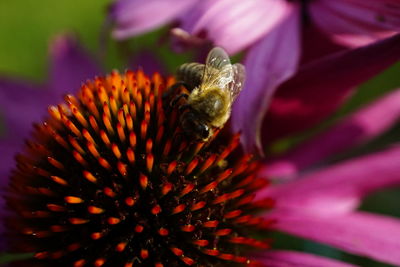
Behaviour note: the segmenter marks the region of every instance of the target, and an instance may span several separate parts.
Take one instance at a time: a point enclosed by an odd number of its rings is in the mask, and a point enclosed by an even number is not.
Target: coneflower
[[[267,180],[255,176],[260,164],[249,155],[243,155],[238,151],[239,135],[220,137],[216,132],[209,142],[198,141],[186,136],[180,128],[178,109],[169,107],[162,95],[174,82],[174,78],[165,78],[156,73],[150,79],[141,71],[128,71],[123,75],[113,72],[105,77],[98,77],[82,86],[77,96],[67,95],[63,104],[49,107],[49,118],[42,123],[35,125],[32,139],[27,142],[25,151],[17,156],[17,167],[13,173],[6,199],[12,214],[7,217],[7,236],[12,252],[34,252],[34,259],[14,264],[17,266],[158,266],[208,266],[257,264],[246,256],[250,248],[266,248],[270,245],[264,240],[254,239],[256,232],[267,228],[269,221],[255,215],[261,209],[271,207],[272,201],[254,202],[255,190],[267,186]]]
[[[17,169],[11,159],[20,148],[21,140],[27,136],[28,125],[38,120],[48,103],[58,103],[58,96],[77,87],[75,83],[95,71],[89,57],[75,43],[66,39],[54,48],[51,80],[59,82],[40,90],[24,80],[0,76],[0,106],[5,122],[6,133],[0,137],[0,192],[6,197],[8,210],[0,197],[0,252],[31,252],[32,259],[11,263],[6,266],[157,266],[209,266],[264,265],[269,267],[294,266],[323,266],[348,267],[353,265],[306,252],[294,251],[291,242],[284,243],[285,250],[269,248],[269,242],[256,237],[268,237],[268,230],[279,231],[328,245],[340,250],[369,258],[368,264],[373,266],[375,260],[398,266],[400,261],[400,219],[356,210],[365,196],[382,188],[398,186],[400,182],[400,147],[396,146],[333,164],[327,163],[326,158],[376,137],[397,122],[400,112],[400,89],[395,90],[340,121],[333,127],[274,160],[264,161],[259,171],[258,163],[248,155],[243,155],[238,147],[239,137],[222,131],[203,143],[186,136],[180,129],[179,114],[161,95],[175,80],[155,74],[150,79],[141,72],[114,73],[87,83],[76,96],[68,95],[65,104],[49,109],[51,116],[43,123],[36,126],[32,137],[18,158]],[[299,72],[285,88],[290,89],[285,96],[299,103],[304,100],[298,92],[307,92],[307,107],[331,102],[331,92],[339,90],[340,86],[354,85],[384,69],[399,56],[399,36],[372,45],[338,54],[314,64]],[[305,121],[285,114],[289,120],[270,120],[269,131],[280,132],[295,121],[299,124]],[[240,119],[250,123],[257,115],[254,104],[238,107],[243,113]],[[281,177],[289,172],[289,178],[267,187],[268,180],[257,178],[257,173],[267,176]],[[248,76],[249,83],[262,76]],[[246,142],[246,131],[239,139]],[[324,162],[319,169],[315,168],[317,162]],[[13,174],[9,176],[9,168],[14,168]],[[258,248],[267,248],[256,254]],[[272,100],[279,101],[276,93]],[[0,256],[2,264],[7,259]],[[249,94],[243,90],[241,96]]]

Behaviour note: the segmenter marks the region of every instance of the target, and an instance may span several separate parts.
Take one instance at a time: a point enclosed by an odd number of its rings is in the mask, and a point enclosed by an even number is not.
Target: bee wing
[[[233,103],[241,91],[243,87],[245,80],[246,75],[245,68],[242,64],[238,63],[237,63],[232,66],[233,70],[233,80],[230,87],[231,99]]]
[[[222,89],[225,89],[229,83],[233,82],[233,69],[228,55],[222,48],[216,47],[211,50],[208,55],[206,60],[204,72],[202,79],[202,85],[206,88],[212,86],[216,86]]]

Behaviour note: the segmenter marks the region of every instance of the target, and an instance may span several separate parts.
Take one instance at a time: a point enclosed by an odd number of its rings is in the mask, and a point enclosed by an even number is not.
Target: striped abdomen
[[[203,74],[204,72],[205,65],[204,64],[196,63],[185,63],[180,66],[177,71],[177,76],[178,80],[185,82],[189,87],[190,90],[194,89],[197,86],[201,83]]]

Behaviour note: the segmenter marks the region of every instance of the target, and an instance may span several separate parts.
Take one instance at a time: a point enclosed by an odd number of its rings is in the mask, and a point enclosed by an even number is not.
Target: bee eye
[[[201,129],[202,127],[201,132],[201,137],[204,139],[209,137],[209,129],[207,125],[200,125],[202,126]]]

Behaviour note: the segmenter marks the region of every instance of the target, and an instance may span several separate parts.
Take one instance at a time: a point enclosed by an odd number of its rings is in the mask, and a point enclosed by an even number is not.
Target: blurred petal
[[[271,267],[315,267],[319,266],[340,267],[356,267],[353,265],[335,260],[311,254],[300,252],[294,251],[276,250],[271,251],[267,251],[261,254],[256,258],[266,266]]]
[[[51,59],[50,66],[50,83],[51,93],[55,96],[57,101],[59,101],[61,96],[67,93],[72,93],[76,91],[80,88],[82,82],[86,81],[86,80],[102,74],[98,65],[90,55],[81,47],[76,39],[68,35],[60,35],[51,43],[50,52]]]
[[[314,60],[333,53],[346,49],[346,47],[339,45],[331,40],[328,36],[313,24],[311,23],[304,23],[302,26],[302,36],[301,40],[302,42],[301,65],[306,64]]]
[[[235,132],[241,131],[243,135],[241,139],[245,149],[249,151],[256,149],[262,154],[261,140],[260,137],[261,124],[272,95],[280,84],[291,76],[297,69],[299,58],[299,15],[298,8],[293,5],[291,14],[271,32],[251,48],[248,53],[245,62],[247,76],[244,88],[233,107],[232,120],[232,127]]]
[[[264,140],[269,141],[286,136],[291,133],[297,132],[308,128],[319,122],[338,108],[338,107],[349,95],[354,87],[368,80],[399,60],[400,58],[400,34],[390,38],[386,39],[367,46],[336,53],[312,62],[302,67],[295,76],[280,86],[272,101],[269,109],[263,124]]]
[[[328,0],[314,1],[310,6],[310,11],[312,19],[320,28],[331,36],[337,42],[349,46],[358,46],[365,45],[380,39],[386,38],[400,31],[400,2],[397,0],[382,0],[378,1],[374,0],[340,0],[334,1]]]
[[[1,115],[5,120],[5,131],[4,135],[0,136],[0,157],[1,161],[0,168],[0,195],[2,195],[1,192],[7,184],[11,169],[15,166],[14,156],[20,149],[26,137],[27,137],[32,127],[32,121],[38,121],[46,112],[46,106],[50,99],[47,89],[39,89],[39,87],[28,82],[17,81],[10,78],[0,77],[0,111]],[[0,196],[0,217],[4,214],[4,199]],[[4,240],[1,236],[3,233],[3,223],[0,223],[0,240]],[[4,248],[4,243],[0,242],[0,250]]]
[[[267,217],[277,219],[277,223],[271,226],[275,229],[284,232],[330,245],[348,252],[399,266],[400,264],[400,238],[400,220],[394,218],[369,214],[362,212],[349,213],[338,216],[318,216],[305,213],[290,211],[281,211],[274,212]]]
[[[161,74],[165,74],[166,73],[166,69],[165,67],[155,54],[153,53],[148,50],[141,50],[133,57],[129,64],[131,68],[136,69],[141,68],[144,72],[145,74],[150,76],[154,73],[156,72]]]
[[[1,157],[0,172],[0,217],[3,219],[6,213],[4,195],[3,193],[8,183],[11,170],[15,167],[15,162],[14,157],[18,151],[20,151],[23,141],[21,138],[17,139],[7,138],[9,139],[0,138],[0,153]],[[4,229],[4,225],[2,221],[0,221],[0,253],[7,244],[1,241],[5,239],[2,237]]]
[[[400,145],[381,152],[361,157],[344,162],[307,175],[289,183],[266,188],[257,194],[257,198],[270,197],[276,201],[276,207],[281,208],[288,208],[307,211],[319,214],[330,214],[347,212],[357,207],[364,196],[374,191],[395,185],[400,185]]]
[[[394,92],[390,93],[378,100],[350,116],[344,119],[334,126],[318,136],[311,138],[310,141],[303,143],[297,148],[275,161],[268,163],[264,173],[273,176],[279,176],[283,166],[289,167],[293,173],[288,173],[284,169],[285,175],[292,175],[312,165],[325,159],[330,156],[337,154],[376,137],[392,127],[400,119],[400,88]]]
[[[0,112],[5,120],[6,135],[12,135],[13,138],[24,138],[29,132],[32,126],[32,122],[40,120],[45,113],[46,115],[46,109],[51,99],[47,89],[42,86],[35,85],[28,82],[18,81],[16,79],[4,77],[0,77]]]
[[[111,19],[115,21],[116,27],[113,32],[113,37],[117,39],[125,39],[154,29],[163,25],[164,24],[169,22],[176,18],[179,14],[186,13],[188,8],[189,8],[199,0],[120,0],[115,2],[111,9]]]
[[[5,137],[0,138],[0,153],[1,157],[0,172],[0,218],[4,218],[7,212],[5,206],[4,193],[3,195],[4,190],[8,184],[10,173],[12,169],[15,165],[14,157],[21,148],[23,142],[23,138],[15,138],[14,139],[12,135],[8,138],[3,138]],[[3,236],[4,232],[4,225],[3,221],[0,221],[0,253],[5,250],[7,244],[2,240],[5,240]]]
[[[250,0],[246,1],[238,0],[205,0],[181,17],[181,28],[194,36],[201,35],[211,40],[217,45],[223,47],[228,53],[233,54],[247,47],[271,30],[291,12],[292,4],[285,1],[267,0]]]

